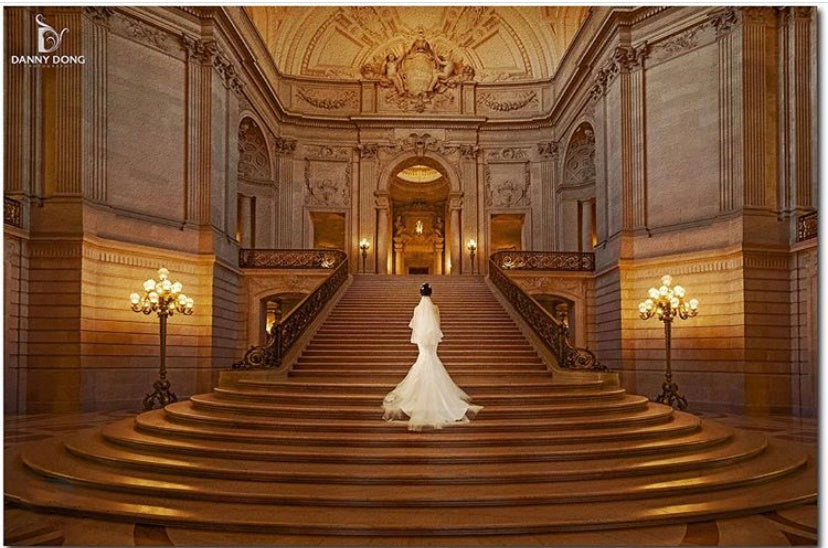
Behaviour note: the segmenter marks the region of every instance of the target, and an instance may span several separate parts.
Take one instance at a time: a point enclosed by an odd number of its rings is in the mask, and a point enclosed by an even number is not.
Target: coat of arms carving
[[[469,65],[455,58],[449,53],[438,53],[425,38],[424,30],[420,29],[410,47],[399,55],[395,52],[388,52],[384,58],[376,57],[361,67],[362,76],[366,79],[379,81],[380,85],[388,89],[386,98],[395,103],[404,111],[411,110],[422,112],[430,105],[439,105],[452,102],[454,98],[449,90],[456,87],[458,83],[472,80],[475,74],[474,69]]]

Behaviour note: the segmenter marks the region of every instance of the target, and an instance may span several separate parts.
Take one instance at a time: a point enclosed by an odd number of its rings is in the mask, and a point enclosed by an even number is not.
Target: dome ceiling
[[[360,79],[367,67],[378,67],[391,53],[398,58],[408,52],[418,38],[425,39],[435,55],[443,56],[459,66],[470,67],[476,81],[487,82],[543,79],[551,76],[588,11],[587,7],[573,6],[323,6],[315,7],[283,6],[247,6],[246,10],[261,35],[279,70],[286,75],[344,79]]]

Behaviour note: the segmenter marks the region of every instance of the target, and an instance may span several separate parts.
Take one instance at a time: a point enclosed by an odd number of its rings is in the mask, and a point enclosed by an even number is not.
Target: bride
[[[439,308],[431,301],[432,289],[428,283],[423,283],[420,289],[421,299],[415,310],[409,326],[412,330],[411,342],[418,345],[419,354],[417,359],[402,382],[383,399],[384,420],[400,419],[409,416],[409,430],[417,431],[427,427],[438,429],[458,421],[467,422],[469,418],[473,418],[482,407],[469,404],[470,397],[454,383],[437,355],[437,347],[443,336],[440,326]]]

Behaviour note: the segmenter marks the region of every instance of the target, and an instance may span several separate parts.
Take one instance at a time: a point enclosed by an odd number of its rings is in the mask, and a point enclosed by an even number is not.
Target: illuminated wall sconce
[[[662,284],[659,288],[652,287],[648,291],[648,298],[639,304],[639,314],[642,319],[646,320],[654,316],[664,323],[666,355],[666,364],[665,381],[662,385],[662,391],[656,399],[657,403],[664,403],[682,410],[687,407],[687,399],[679,394],[677,384],[672,381],[671,360],[671,324],[676,316],[682,319],[694,318],[698,313],[699,300],[695,299],[685,300],[686,293],[684,288],[679,285],[672,286],[672,276],[664,275],[661,280]]]
[[[365,273],[366,271],[366,267],[367,253],[370,247],[370,243],[367,238],[362,238],[359,243],[359,249],[361,250],[362,264],[362,272]]]
[[[160,323],[160,355],[159,378],[153,384],[154,392],[146,395],[143,401],[145,411],[153,408],[157,402],[162,408],[168,404],[177,401],[177,397],[170,389],[171,385],[166,376],[166,334],[167,318],[177,313],[188,315],[192,315],[194,300],[183,293],[183,285],[179,282],[170,282],[168,269],[162,267],[158,271],[159,279],[148,278],[143,284],[144,294],[132,293],[130,297],[132,310],[148,315],[154,312],[158,315]]]
[[[475,258],[477,247],[477,242],[473,239],[469,239],[466,244],[467,249],[468,249],[470,254],[471,274],[474,275],[475,271]]]

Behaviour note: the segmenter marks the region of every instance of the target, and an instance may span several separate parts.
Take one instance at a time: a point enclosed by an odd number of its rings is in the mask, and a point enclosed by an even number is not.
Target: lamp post
[[[366,268],[367,252],[370,247],[370,243],[367,238],[362,238],[359,243],[359,247],[361,251],[362,261],[362,272],[366,274]]]
[[[466,246],[469,251],[470,255],[471,274],[474,275],[475,267],[475,256],[477,248],[477,242],[473,239],[468,239]]]
[[[143,285],[144,295],[137,293],[132,293],[130,297],[133,312],[141,312],[147,315],[156,312],[160,321],[160,357],[159,378],[153,384],[154,392],[146,395],[143,401],[145,410],[151,410],[155,405],[156,401],[162,408],[168,404],[177,401],[176,395],[170,391],[170,383],[166,376],[166,334],[167,318],[177,312],[186,315],[192,315],[194,301],[182,292],[183,287],[180,282],[170,282],[168,269],[162,267],[158,271],[159,280],[151,278],[146,280]]]
[[[672,286],[672,276],[664,275],[661,280],[662,284],[657,290],[654,286],[648,290],[648,298],[639,304],[639,314],[642,319],[646,320],[654,316],[664,323],[664,327],[666,346],[666,362],[665,381],[662,385],[662,391],[655,400],[659,403],[664,403],[682,410],[687,407],[687,401],[685,397],[679,394],[677,384],[672,381],[671,360],[671,325],[676,316],[682,319],[686,319],[697,316],[699,303],[697,299],[690,299],[685,302],[685,290],[681,285]]]

